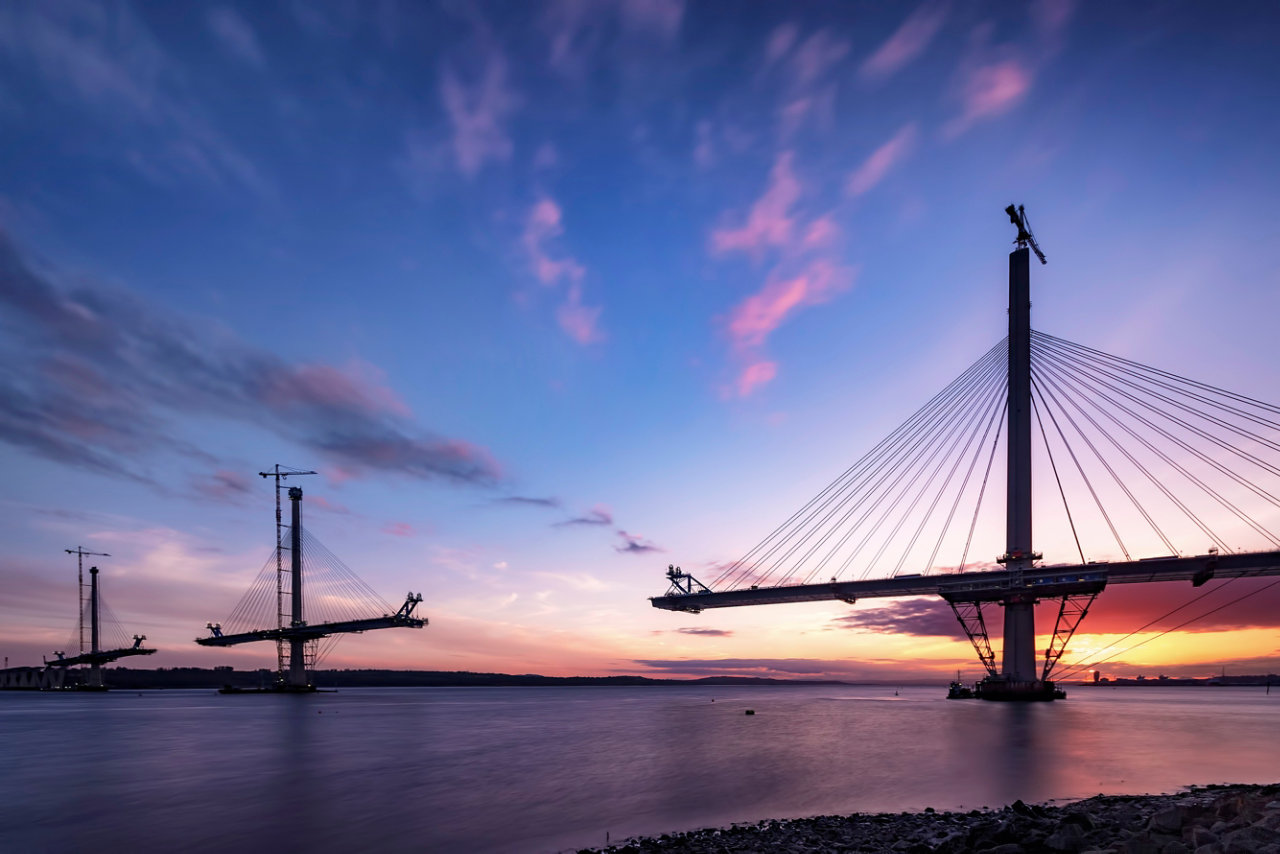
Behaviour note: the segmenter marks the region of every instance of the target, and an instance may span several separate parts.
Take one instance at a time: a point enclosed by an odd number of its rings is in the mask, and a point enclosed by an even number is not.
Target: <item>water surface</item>
[[[1280,781],[1280,693],[1257,688],[1078,688],[1065,703],[1021,705],[943,700],[939,688],[824,687],[593,687],[354,689],[310,696],[222,696],[206,691],[117,692],[101,695],[0,692],[0,852],[154,851],[234,852],[307,851],[553,852],[625,837],[767,818],[872,811],[967,808],[1115,793],[1169,792],[1194,783]]]

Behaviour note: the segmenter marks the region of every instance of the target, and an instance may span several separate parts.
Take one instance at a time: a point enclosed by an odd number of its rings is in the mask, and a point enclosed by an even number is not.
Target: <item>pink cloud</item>
[[[312,507],[317,507],[336,514],[349,514],[350,510],[346,506],[330,500],[322,495],[308,495],[307,500]],[[341,482],[351,478],[350,477],[332,476],[329,478],[337,482]]]
[[[1040,31],[1046,35],[1053,36],[1060,32],[1065,28],[1074,12],[1075,5],[1074,0],[1038,0],[1032,6],[1031,11],[1032,17]]]
[[[562,215],[559,205],[546,196],[537,202],[529,212],[521,242],[528,256],[535,276],[544,286],[553,287],[567,279],[568,287],[565,300],[557,311],[557,320],[562,330],[578,343],[584,345],[604,340],[604,336],[598,326],[602,307],[583,305],[581,282],[587,270],[572,256],[553,257],[547,244],[563,234]]]
[[[771,172],[769,185],[764,193],[752,206],[745,224],[736,229],[718,229],[712,232],[711,243],[714,252],[723,253],[736,250],[756,254],[768,246],[783,246],[791,240],[794,223],[790,210],[800,196],[801,188],[791,169],[792,151],[779,153]]]
[[[800,45],[791,56],[790,65],[794,85],[801,87],[811,84],[839,63],[850,51],[849,42],[835,39],[826,29],[813,34]]]
[[[777,363],[770,361],[760,361],[748,365],[739,375],[736,385],[736,392],[739,397],[747,397],[759,386],[766,384],[774,379],[777,373]]]
[[[908,154],[914,145],[917,132],[915,123],[909,123],[901,128],[894,136],[874,151],[849,178],[846,187],[848,194],[856,197],[870,190],[882,180],[896,164]]]
[[[947,7],[941,4],[926,4],[916,9],[903,23],[860,67],[859,76],[867,80],[882,80],[894,74],[924,52],[941,27],[947,15]]]
[[[604,340],[604,336],[598,327],[599,317],[602,311],[601,307],[589,307],[581,304],[581,290],[579,285],[575,283],[569,287],[567,301],[557,309],[557,319],[562,329],[579,344],[586,345]]]
[[[827,215],[814,220],[806,227],[802,243],[802,249],[815,249],[829,246],[838,237],[839,229],[831,216]]]
[[[685,5],[684,0],[622,0],[619,6],[619,12],[624,26],[634,32],[655,36],[664,41],[672,41],[679,33],[684,13]]]
[[[765,64],[770,65],[778,61],[788,53],[797,40],[798,32],[797,26],[793,23],[788,22],[780,25],[773,30],[767,42],[765,54]]]
[[[458,168],[469,177],[474,176],[488,160],[503,161],[511,157],[513,146],[504,126],[505,120],[518,104],[517,97],[508,89],[506,61],[496,49],[489,49],[484,58],[484,66],[477,80],[469,85],[461,80],[451,67],[443,67],[440,74],[440,95],[453,131],[453,149]]]
[[[761,346],[772,332],[798,307],[826,302],[853,282],[851,271],[837,266],[826,260],[816,260],[805,271],[793,277],[769,281],[759,292],[749,297],[732,310],[727,326],[731,338],[738,349],[743,350]]]
[[[415,531],[411,524],[404,522],[390,522],[382,528],[382,532],[391,535],[401,537],[410,537],[414,535]]]
[[[353,362],[344,369],[321,363],[305,363],[287,366],[282,365],[264,375],[259,397],[265,405],[278,411],[305,407],[344,412],[359,412],[370,415],[388,414],[410,418],[410,408],[395,392],[384,384],[384,374],[372,366],[361,362]]]
[[[585,275],[585,270],[573,257],[552,258],[545,244],[563,234],[562,213],[558,204],[552,199],[545,197],[537,202],[529,213],[521,242],[531,262],[535,276],[544,285],[556,285],[563,277],[575,282]]]
[[[1018,104],[1031,88],[1033,73],[1014,58],[973,68],[968,74],[964,83],[962,95],[962,114],[947,125],[945,133],[952,138],[966,131],[977,121],[1003,114]]]

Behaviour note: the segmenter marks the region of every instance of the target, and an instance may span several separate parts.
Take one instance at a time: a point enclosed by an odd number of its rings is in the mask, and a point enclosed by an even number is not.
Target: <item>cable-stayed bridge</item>
[[[309,674],[342,635],[389,628],[424,628],[428,619],[414,616],[415,607],[423,600],[421,594],[409,593],[401,606],[395,610],[331,552],[305,530],[302,524],[302,488],[288,487],[292,519],[287,527],[282,524],[279,494],[282,480],[291,475],[315,474],[276,466],[274,471],[260,474],[276,479],[277,548],[226,620],[206,625],[211,635],[195,640],[202,646],[223,647],[262,641],[274,641],[277,646],[277,679],[272,691],[309,692],[316,689]],[[284,568],[284,553],[289,554],[288,571]]]
[[[1009,258],[1009,335],[741,558],[722,568],[708,584],[672,565],[668,593],[650,600],[656,608],[697,613],[705,609],[815,601],[937,595],[949,604],[988,675],[976,688],[987,699],[1051,699],[1063,693],[1050,681],[1070,639],[1107,585],[1181,580],[1199,588],[1211,580],[1280,575],[1280,429],[1280,407],[1031,329],[1030,254],[1045,262],[1020,207],[1006,210],[1019,232]],[[1041,522],[1037,532],[1073,562],[1045,564],[1033,544],[1032,504],[1053,510],[1054,527]],[[1038,653],[1035,638],[1035,604],[1060,602],[1049,645]],[[1003,638],[999,664],[987,629],[991,605],[1003,608]],[[983,543],[996,526],[990,520],[992,505],[1003,512],[1004,544]],[[1002,446],[1005,482],[1003,507],[988,499],[997,489]],[[986,546],[1003,550],[994,562],[970,559]],[[1242,540],[1262,550],[1240,550]]]
[[[154,654],[156,649],[142,647],[146,635],[133,635],[131,644],[121,625],[100,595],[99,568],[93,565],[90,569],[90,590],[87,600],[82,591],[80,595],[80,619],[78,629],[79,653],[68,657],[65,651],[54,652],[55,658],[44,662],[46,670],[62,670],[64,674],[53,679],[50,673],[39,687],[60,688],[65,686],[65,668],[87,665],[87,675],[84,682],[75,686],[78,690],[107,691],[101,666],[128,657]],[[111,555],[88,552],[79,547],[66,551],[77,555],[81,563],[80,586],[83,591],[83,558],[86,554],[107,557]],[[86,620],[89,627],[89,642],[86,650],[84,635]]]

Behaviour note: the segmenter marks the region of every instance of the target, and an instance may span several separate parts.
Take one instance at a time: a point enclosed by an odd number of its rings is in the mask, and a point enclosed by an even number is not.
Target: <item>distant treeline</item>
[[[707,677],[699,679],[663,679],[634,676],[591,677],[587,676],[555,677],[532,674],[519,675],[454,671],[371,670],[321,670],[314,674],[315,685],[323,688],[364,687],[449,687],[604,686],[719,685],[817,685],[850,684],[834,681],[787,680],[751,677]],[[272,670],[239,671],[228,668],[172,668],[150,669],[112,668],[104,673],[108,686],[119,689],[188,688],[219,688],[227,686],[242,688],[270,687],[276,674]]]

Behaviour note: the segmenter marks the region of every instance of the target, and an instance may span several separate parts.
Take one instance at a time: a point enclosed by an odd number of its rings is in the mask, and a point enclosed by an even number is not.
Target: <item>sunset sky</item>
[[[65,648],[76,626],[75,546],[99,551],[105,597],[129,634],[144,633],[159,650],[144,666],[272,666],[269,646],[205,649],[192,644],[207,622],[225,619],[273,551],[272,487],[256,474],[278,463],[321,473],[301,479],[307,529],[393,605],[420,590],[429,628],[346,637],[322,665],[566,674],[741,675],[886,679],[979,674],[972,650],[943,604],[928,600],[821,603],[676,614],[650,608],[671,562],[703,578],[744,553],[1006,335],[1008,203],[1024,203],[1050,263],[1031,270],[1035,329],[1267,401],[1280,402],[1275,323],[1280,314],[1280,7],[1273,3],[684,2],[677,0],[398,3],[389,2],[239,3],[12,2],[0,8],[0,652],[18,666]],[[1280,672],[1280,586],[1102,664],[1112,674]],[[1088,655],[1192,598],[1190,585],[1133,586],[1105,591],[1064,661]],[[1061,517],[1037,509],[1036,541],[1050,563],[1077,559]],[[975,547],[987,563],[1003,548],[1002,503],[982,520]],[[1157,625],[1166,628],[1261,585],[1240,581]],[[1208,543],[1190,531],[1177,549],[1200,554]],[[1037,468],[1037,502],[1051,476]]]

